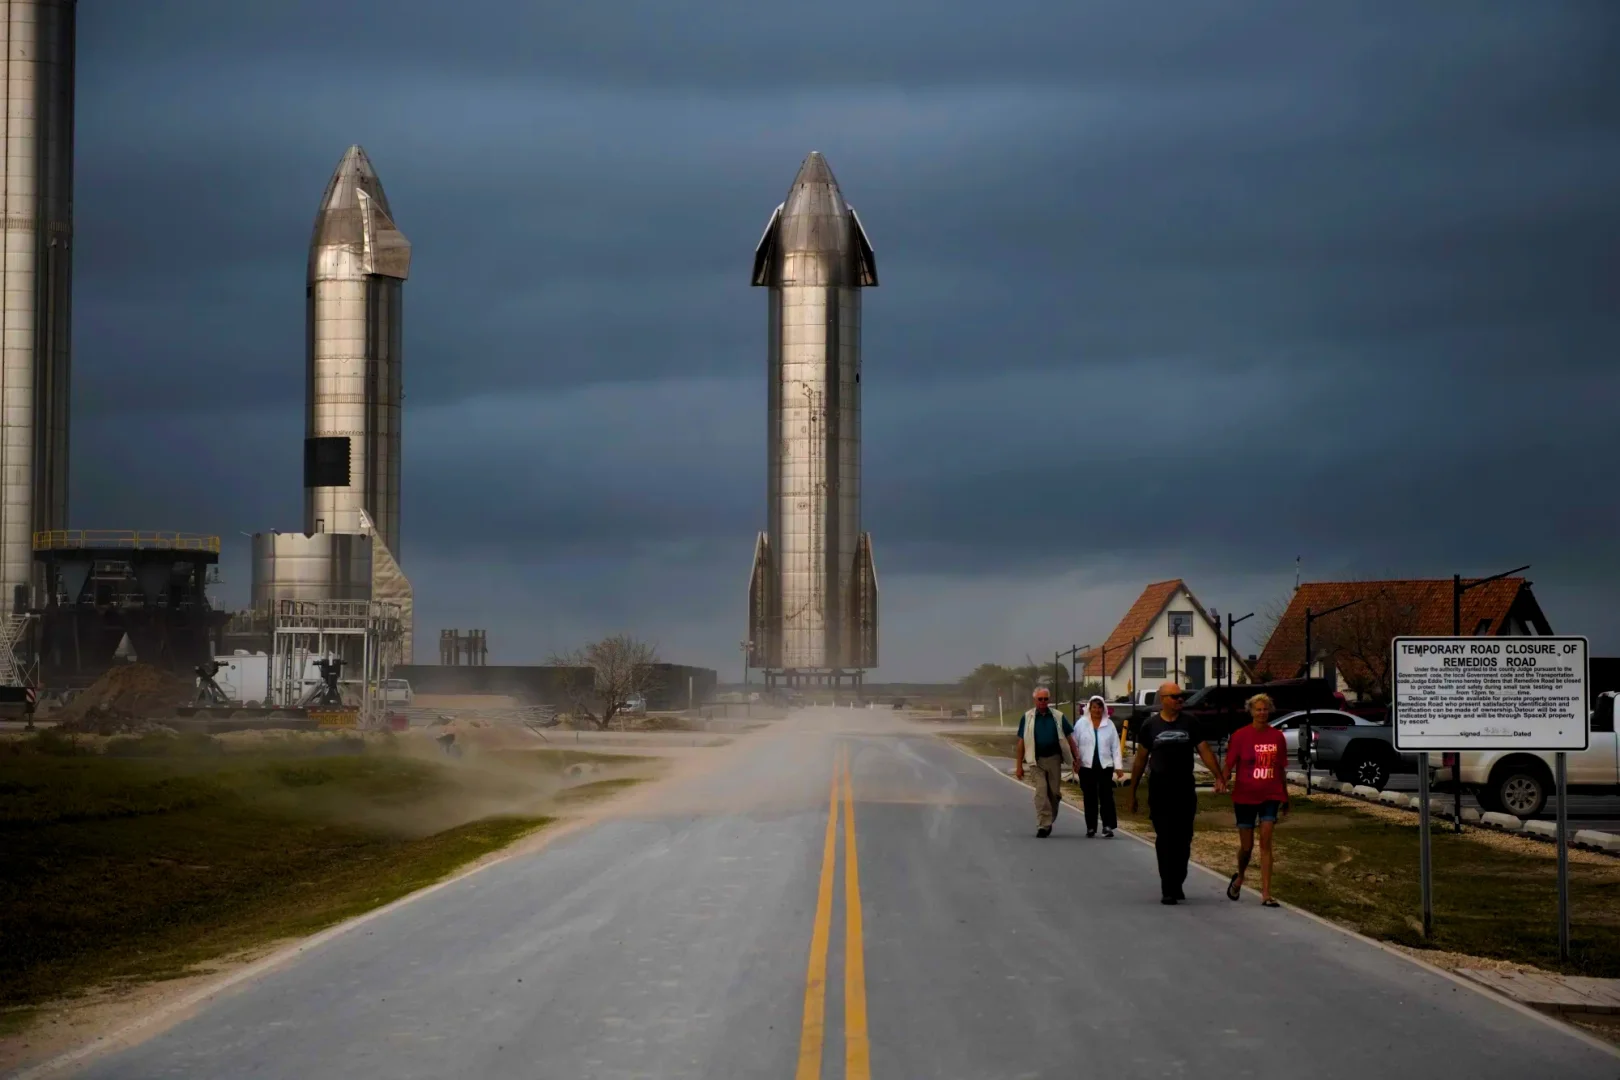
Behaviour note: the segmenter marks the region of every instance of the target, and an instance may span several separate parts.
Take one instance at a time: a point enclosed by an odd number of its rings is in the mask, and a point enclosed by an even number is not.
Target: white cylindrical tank
[[[76,0],[0,0],[0,33],[6,70],[0,85],[4,142],[1,228],[4,238],[4,262],[0,269],[0,519],[0,605],[10,612],[21,589],[26,606],[37,606],[40,579],[33,562],[34,533],[65,528],[67,507],[71,286],[74,93]]]

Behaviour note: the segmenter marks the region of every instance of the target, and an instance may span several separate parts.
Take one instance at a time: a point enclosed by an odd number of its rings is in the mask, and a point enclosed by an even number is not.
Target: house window
[[[1163,680],[1167,674],[1167,659],[1162,657],[1143,658],[1141,662],[1141,673],[1143,679],[1156,679]]]
[[[1171,636],[1192,636],[1193,630],[1193,612],[1169,612],[1169,632]]]
[[[1211,665],[1212,677],[1217,681],[1223,680],[1226,675],[1226,668],[1227,658],[1224,656],[1213,657]]]
[[[1474,636],[1479,636],[1487,634],[1492,624],[1493,620],[1489,618],[1483,618],[1478,623],[1474,631]]]

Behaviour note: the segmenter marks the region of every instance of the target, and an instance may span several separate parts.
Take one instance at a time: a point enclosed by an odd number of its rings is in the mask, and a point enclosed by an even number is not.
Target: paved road
[[[1028,794],[980,763],[889,715],[811,712],[719,750],[689,773],[634,798],[619,815],[563,837],[539,852],[498,864],[366,923],[223,995],[179,1024],[88,1068],[92,1078],[229,1077],[284,1078],[755,1078],[1240,1077],[1311,1078],[1615,1078],[1620,1060],[1550,1025],[1289,912],[1226,902],[1215,879],[1195,873],[1186,906],[1160,907],[1151,849],[1130,839],[1084,840],[1068,815],[1050,840],[1035,840]],[[847,755],[848,786],[836,783]]]

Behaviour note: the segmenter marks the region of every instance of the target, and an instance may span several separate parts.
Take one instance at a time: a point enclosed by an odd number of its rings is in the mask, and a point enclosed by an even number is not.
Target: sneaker
[[[1097,835],[1095,830],[1088,830],[1085,834],[1086,838],[1093,838]]]
[[[1036,834],[1037,838],[1048,838],[1052,831],[1050,826],[1039,827]]]
[[[1178,902],[1178,898],[1171,896],[1161,897],[1161,904],[1166,905],[1176,905]]]
[[[1115,834],[1113,829],[1105,827],[1102,831],[1102,836],[1105,838],[1113,838]]]

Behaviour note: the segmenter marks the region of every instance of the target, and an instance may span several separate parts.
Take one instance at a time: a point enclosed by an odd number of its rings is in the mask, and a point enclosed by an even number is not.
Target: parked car
[[[1533,818],[1541,813],[1555,788],[1553,753],[1517,751],[1473,751],[1444,755],[1440,768],[1430,768],[1435,786],[1452,786],[1453,776],[1459,773],[1464,790],[1473,793],[1484,810],[1510,813],[1521,818]],[[1615,728],[1616,691],[1599,693],[1590,712],[1588,750],[1566,753],[1566,785],[1571,794],[1620,795],[1620,747]]]
[[[629,696],[621,707],[620,712],[632,714],[644,714],[647,710],[647,702],[642,694],[634,694]]]
[[[1305,724],[1306,711],[1302,710],[1276,717],[1271,722],[1271,727],[1284,731],[1288,755],[1291,760],[1298,761],[1303,765],[1303,761],[1299,756],[1299,739]],[[1320,725],[1339,726],[1347,724],[1354,726],[1378,726],[1375,720],[1340,710],[1311,710],[1312,726]]]
[[[1311,723],[1310,765],[1329,769],[1341,782],[1368,786],[1382,791],[1393,773],[1417,773],[1420,758],[1416,753],[1397,753],[1393,741],[1393,727],[1388,724],[1369,724],[1353,714],[1341,713],[1332,724],[1323,724],[1313,715]]]
[[[1323,712],[1339,709],[1339,700],[1331,683],[1327,679],[1312,678],[1306,679],[1276,680],[1268,683],[1207,686],[1192,693],[1184,702],[1183,713],[1210,743],[1221,742],[1250,721],[1247,706],[1248,699],[1263,692],[1272,698],[1274,713],[1287,714],[1309,708]]]

